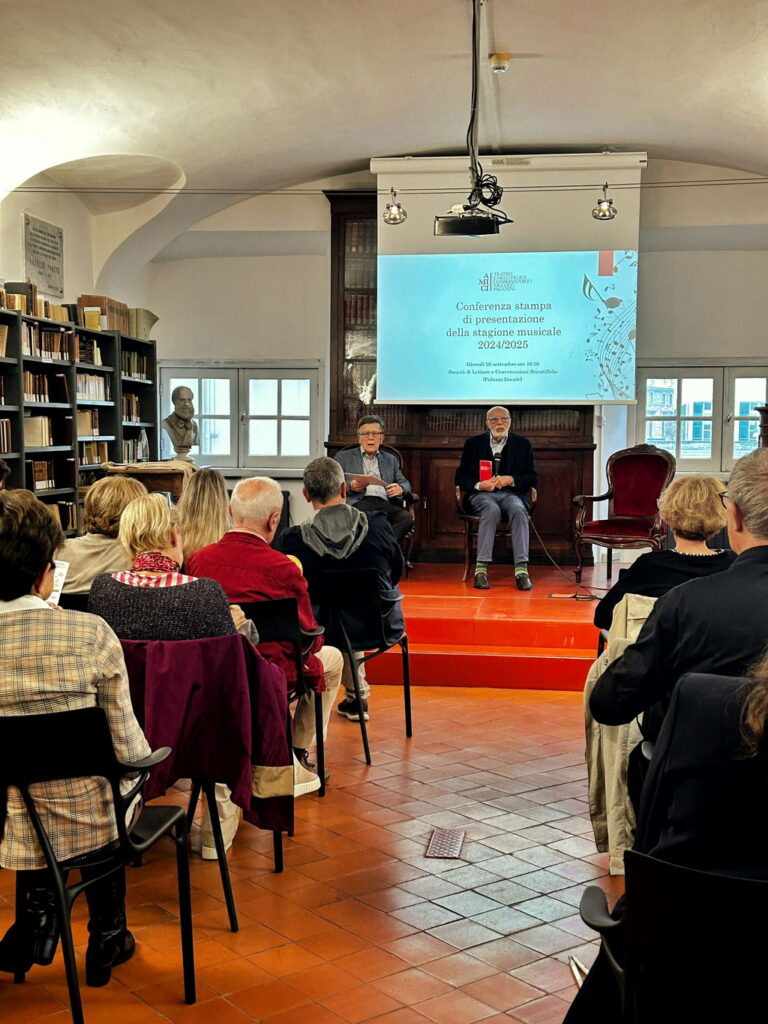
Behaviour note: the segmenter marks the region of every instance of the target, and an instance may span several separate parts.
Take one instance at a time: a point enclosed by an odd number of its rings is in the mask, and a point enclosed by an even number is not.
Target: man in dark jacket
[[[465,443],[455,481],[460,489],[467,492],[466,501],[469,511],[479,516],[477,551],[474,584],[476,589],[489,589],[488,566],[492,561],[496,529],[503,513],[508,515],[515,566],[515,579],[518,590],[530,590],[532,585],[528,571],[529,543],[529,511],[526,495],[537,483],[532,447],[528,440],[510,432],[510,414],[506,408],[497,406],[489,409],[486,421],[488,432],[468,438]]]
[[[379,582],[379,592],[383,598],[394,601],[387,615],[387,639],[394,643],[404,632],[404,622],[397,583],[403,571],[403,556],[389,522],[381,512],[374,511],[366,513],[346,503],[346,488],[343,469],[334,459],[323,457],[312,461],[303,472],[304,496],[317,512],[312,520],[291,528],[282,535],[281,544],[284,553],[299,558],[305,573],[329,570],[376,569]],[[338,713],[352,721],[360,720],[350,668],[345,659],[345,667],[342,679],[347,697],[337,706]],[[357,666],[365,719],[369,719],[368,708],[369,688],[362,663]],[[351,640],[355,644],[355,632],[365,627],[351,615],[344,621]]]

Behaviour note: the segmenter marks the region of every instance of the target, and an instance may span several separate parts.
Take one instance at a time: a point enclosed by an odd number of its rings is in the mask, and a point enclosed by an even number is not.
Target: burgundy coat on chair
[[[293,829],[293,772],[286,684],[282,671],[262,658],[246,637],[236,634],[204,639],[173,641],[121,641],[128,673],[133,708],[152,749],[170,745],[172,755],[153,770],[143,792],[146,800],[162,795],[179,777],[224,783],[232,790],[232,801],[242,808],[246,820],[262,829],[288,831]],[[263,798],[251,795],[255,787],[267,795]]]

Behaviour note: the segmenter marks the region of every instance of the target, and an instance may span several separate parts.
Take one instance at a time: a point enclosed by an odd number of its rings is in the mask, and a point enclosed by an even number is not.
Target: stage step
[[[582,690],[588,670],[595,657],[594,649],[531,647],[514,646],[434,645],[419,643],[410,643],[411,682],[415,685],[462,686],[523,689]],[[401,685],[402,681],[400,648],[395,648],[367,664],[367,674],[372,683]]]

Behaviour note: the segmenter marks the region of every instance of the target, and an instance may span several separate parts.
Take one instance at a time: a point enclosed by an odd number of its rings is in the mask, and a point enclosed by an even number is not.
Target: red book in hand
[[[479,460],[479,481],[486,481],[491,479],[493,474],[493,466],[491,461],[487,460]]]

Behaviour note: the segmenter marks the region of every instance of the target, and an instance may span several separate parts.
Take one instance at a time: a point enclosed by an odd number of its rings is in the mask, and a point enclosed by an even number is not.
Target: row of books
[[[5,357],[6,355],[8,331],[8,324],[0,324],[0,357]]]
[[[352,326],[372,324],[376,322],[376,297],[370,294],[358,293],[349,293],[344,295],[344,316],[345,324]]]
[[[6,404],[6,378],[2,375],[0,375],[0,406]]]
[[[27,472],[31,489],[35,491],[50,489],[56,487],[54,467],[54,460],[31,460],[27,462]]]
[[[345,288],[376,288],[376,261],[358,258],[348,258],[345,263],[344,284]]]
[[[147,340],[157,318],[151,311],[143,308],[129,308],[126,304],[102,295],[80,295],[76,303],[56,303],[39,296],[37,286],[29,282],[7,282],[0,290],[0,307],[60,323],[69,323],[95,330],[117,330],[131,337]]]
[[[142,430],[137,439],[127,439],[123,441],[123,462],[132,462],[147,461],[149,458],[149,444],[146,432]]]
[[[61,526],[63,530],[77,530],[77,508],[74,502],[68,501],[51,502],[48,506],[51,513]]]
[[[98,409],[77,410],[76,418],[77,433],[78,437],[88,437],[100,434],[99,411]]]
[[[124,350],[121,355],[121,372],[125,375],[143,379],[147,379],[149,362],[148,356],[132,350]]]
[[[359,220],[348,221],[346,226],[345,247],[345,254],[360,253],[375,255],[377,251],[377,233],[376,222],[372,220],[359,221]]]
[[[82,400],[105,401],[111,400],[111,382],[109,378],[102,375],[89,374],[85,373],[76,373],[76,398]]]
[[[76,333],[74,338],[73,349],[73,357],[75,361],[90,363],[97,366],[103,365],[101,350],[96,340]]]
[[[72,349],[72,332],[62,328],[44,328],[37,324],[22,322],[22,355],[53,360],[70,360]]]
[[[79,456],[80,462],[86,465],[93,465],[108,461],[109,457],[108,448],[108,443],[104,441],[79,442]]]
[[[0,420],[0,452],[6,453],[12,451],[12,442],[11,419],[4,418]]]
[[[31,416],[23,418],[23,429],[25,445],[29,447],[38,447],[51,446],[55,443],[53,439],[54,434],[53,429],[53,423],[51,417],[45,416]]]
[[[80,295],[77,301],[77,305],[79,316],[79,325],[95,329],[117,330],[124,334],[129,334],[129,312],[127,304],[118,301],[107,296],[91,295]]]
[[[66,375],[62,373],[58,374],[36,373],[24,370],[22,375],[24,400],[30,402],[52,402],[69,403],[68,385]]]
[[[141,422],[141,417],[140,397],[137,394],[127,393],[122,395],[122,418],[123,422]]]

